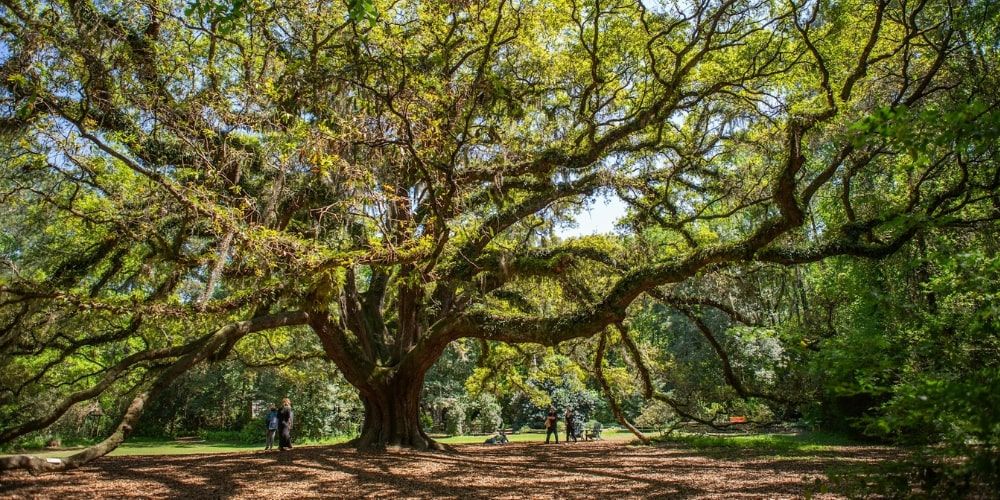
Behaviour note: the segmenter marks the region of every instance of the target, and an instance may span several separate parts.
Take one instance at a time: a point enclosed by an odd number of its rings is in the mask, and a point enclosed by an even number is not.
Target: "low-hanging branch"
[[[714,414],[708,417],[701,417],[687,410],[686,405],[655,388],[652,376],[640,349],[623,324],[618,324],[616,327],[630,357],[639,374],[639,379],[642,385],[642,393],[644,398],[664,402],[678,415],[686,420],[691,421],[717,429],[725,429],[733,424],[727,422],[719,423],[716,419],[721,410],[717,410]]]
[[[641,441],[648,444],[651,439],[635,427],[625,416],[604,374],[603,369],[605,353],[607,348],[607,332],[602,332],[599,337],[598,344],[596,350],[593,372],[617,421],[631,432]]]
[[[205,360],[224,345],[256,331],[305,324],[309,316],[303,312],[285,312],[256,318],[227,325],[201,338],[192,344],[178,348],[156,351],[152,353],[139,353],[139,358],[152,359],[154,354],[160,358],[181,354],[180,358],[157,372],[157,377],[151,385],[134,398],[121,418],[114,433],[103,441],[65,459],[53,460],[42,459],[28,455],[14,455],[0,458],[0,470],[26,469],[33,473],[62,471],[76,468],[113,450],[127,438],[141,415],[146,401],[162,392],[178,377],[194,366]],[[90,392],[101,393],[93,390],[72,395],[47,419],[37,419],[20,426],[4,431],[2,442],[8,442],[12,438],[48,425],[75,403],[87,399]],[[132,365],[120,364],[123,371]],[[127,360],[133,365],[137,358]]]
[[[720,361],[724,377],[728,385],[742,398],[760,398],[783,403],[789,403],[786,399],[778,396],[747,389],[743,382],[734,370],[728,353],[715,336],[711,328],[707,325],[702,317],[687,307],[674,307],[686,316],[702,335],[710,345]]]

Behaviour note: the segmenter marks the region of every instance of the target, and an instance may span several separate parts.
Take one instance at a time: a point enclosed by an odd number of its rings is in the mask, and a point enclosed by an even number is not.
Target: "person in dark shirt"
[[[265,450],[273,449],[274,439],[278,429],[279,420],[277,407],[272,405],[269,412],[265,417],[266,439],[266,445]]]
[[[566,437],[565,442],[569,442],[571,437],[574,442],[577,442],[577,436],[575,422],[575,413],[571,408],[567,408],[565,413],[566,433]]]
[[[279,450],[282,451],[292,448],[290,432],[293,426],[293,414],[290,401],[288,398],[284,398],[282,402],[282,409],[278,412],[279,446]]]
[[[548,414],[546,418],[545,424],[547,429],[545,442],[547,445],[550,441],[550,436],[555,436],[555,443],[558,444],[558,439],[557,426],[558,418],[557,413],[555,408],[550,406]]]

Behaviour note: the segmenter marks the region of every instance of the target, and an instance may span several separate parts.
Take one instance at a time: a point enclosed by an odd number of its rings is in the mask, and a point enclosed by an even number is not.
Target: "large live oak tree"
[[[644,294],[678,305],[713,299],[671,296],[668,287],[740,263],[801,264],[839,255],[880,258],[924,231],[995,220],[1000,169],[976,130],[995,125],[992,45],[975,31],[979,2],[926,0],[811,2],[712,0],[658,4],[635,1],[374,2],[371,8],[309,0],[242,2],[0,0],[0,192],[4,266],[0,276],[1,444],[51,425],[76,404],[110,392],[133,398],[109,439],[57,464],[24,455],[0,460],[0,469],[64,470],[105,454],[124,440],[146,403],[192,365],[227,357],[244,337],[309,328],[326,356],[358,391],[366,411],[358,448],[437,447],[418,423],[419,397],[425,374],[451,342],[463,338],[548,345],[598,335],[626,320],[630,304]],[[632,237],[560,240],[550,232],[585,200],[612,193],[628,202]],[[566,307],[545,311],[531,306],[531,294],[558,293]],[[907,148],[906,127],[932,144]]]

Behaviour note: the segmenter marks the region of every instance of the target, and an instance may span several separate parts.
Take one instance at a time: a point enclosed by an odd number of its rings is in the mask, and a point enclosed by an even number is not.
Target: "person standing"
[[[293,426],[293,412],[291,406],[290,399],[284,398],[282,401],[282,409],[278,412],[279,450],[292,449],[291,438],[291,430]]]
[[[267,434],[266,437],[266,445],[265,450],[269,450],[273,448],[275,434],[277,433],[279,421],[279,413],[276,406],[272,405],[269,412],[265,418],[265,426]]]
[[[546,418],[545,425],[547,430],[545,443],[549,445],[551,435],[555,437],[555,443],[558,444],[558,437],[557,426],[558,418],[556,410],[554,407],[550,406],[548,414]]]
[[[573,442],[577,442],[577,438],[575,426],[575,414],[571,407],[567,409],[565,413],[566,433],[566,437],[565,442],[569,442],[570,438],[572,438]]]

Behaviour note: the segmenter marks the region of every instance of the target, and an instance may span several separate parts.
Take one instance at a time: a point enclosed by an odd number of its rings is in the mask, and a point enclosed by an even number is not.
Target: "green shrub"
[[[486,392],[468,402],[466,413],[469,417],[466,428],[469,431],[473,432],[490,433],[494,432],[501,427],[502,423],[501,412],[501,408],[496,398]]]
[[[444,424],[445,422],[445,433],[452,436],[463,434],[465,430],[464,428],[466,417],[464,405],[456,403],[450,406],[445,413]]]

